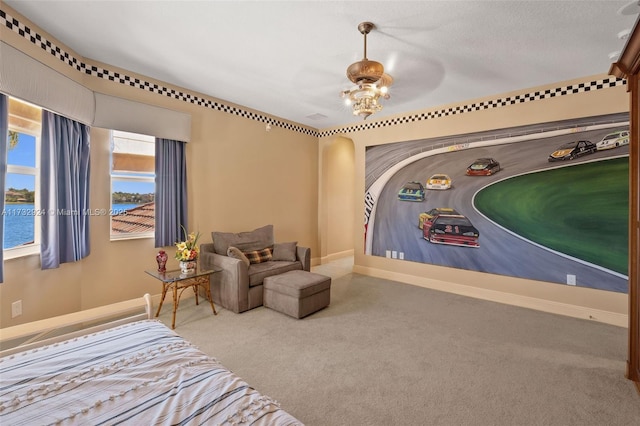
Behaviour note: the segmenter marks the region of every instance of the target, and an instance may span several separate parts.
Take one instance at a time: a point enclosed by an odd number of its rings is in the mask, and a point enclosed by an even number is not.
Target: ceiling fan
[[[364,120],[374,113],[380,111],[383,107],[380,102],[380,98],[389,99],[388,89],[393,83],[393,79],[390,75],[385,73],[383,65],[379,62],[367,59],[367,35],[376,26],[370,22],[363,22],[358,25],[358,30],[364,35],[364,58],[360,61],[351,64],[347,69],[346,73],[349,80],[356,85],[350,89],[342,91],[341,94],[347,104],[352,106],[353,111],[353,115],[362,116]]]

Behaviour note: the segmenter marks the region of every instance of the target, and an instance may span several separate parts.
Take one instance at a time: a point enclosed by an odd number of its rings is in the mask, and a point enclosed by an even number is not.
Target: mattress
[[[0,358],[0,424],[13,426],[49,424],[114,425],[121,424],[144,425],[184,424],[231,425],[243,424],[260,425],[302,425],[302,423],[281,408],[278,402],[260,393],[232,372],[158,321],[143,320]]]

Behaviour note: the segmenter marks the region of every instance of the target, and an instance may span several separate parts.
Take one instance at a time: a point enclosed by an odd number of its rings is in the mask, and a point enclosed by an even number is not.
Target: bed
[[[252,425],[303,425],[297,419],[282,409],[276,401],[260,393],[213,358],[204,353],[160,322],[152,319],[137,319],[132,322],[119,320],[118,324],[94,328],[89,331],[74,332],[71,338],[64,336],[40,343],[29,342],[27,346],[2,353],[0,359],[0,424],[13,426],[49,424],[114,425],[120,424],[147,425],[163,424]]]

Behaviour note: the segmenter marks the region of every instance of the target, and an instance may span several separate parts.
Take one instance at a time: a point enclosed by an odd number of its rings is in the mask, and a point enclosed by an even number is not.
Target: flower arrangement
[[[186,229],[181,225],[185,237],[185,241],[180,241],[175,244],[177,249],[176,251],[175,258],[179,261],[189,261],[197,259],[199,253],[199,249],[197,245],[198,240],[200,236],[200,232],[194,233],[189,233],[188,235]]]

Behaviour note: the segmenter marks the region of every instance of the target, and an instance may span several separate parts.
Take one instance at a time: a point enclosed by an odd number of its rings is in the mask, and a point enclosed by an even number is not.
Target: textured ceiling
[[[103,62],[211,96],[319,129],[360,122],[343,103],[338,93],[351,85],[345,76],[346,67],[363,57],[363,37],[356,28],[361,21],[371,21],[377,26],[368,36],[367,57],[382,63],[395,80],[389,100],[384,101],[384,109],[369,120],[481,97],[608,72],[612,60],[610,55],[623,49],[626,40],[620,34],[632,29],[640,11],[635,1],[409,1],[133,1],[66,1],[2,0],[8,5],[87,59]]]

